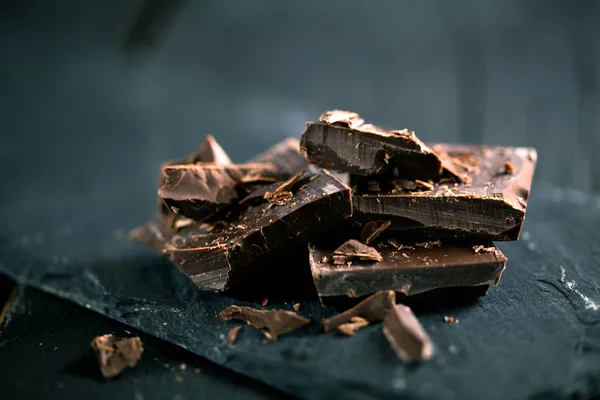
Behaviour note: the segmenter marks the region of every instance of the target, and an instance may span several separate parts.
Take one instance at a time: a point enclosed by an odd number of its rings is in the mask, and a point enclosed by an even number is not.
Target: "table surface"
[[[600,134],[595,110],[599,109],[600,49],[596,43],[600,5],[566,2],[490,3],[480,8],[465,0],[460,7],[446,9],[444,2],[392,2],[374,8],[367,2],[344,8],[341,2],[306,2],[292,11],[275,1],[256,6],[198,2],[189,6],[156,52],[141,57],[125,57],[117,45],[133,3],[108,1],[84,7],[68,1],[61,7],[42,2],[2,2],[0,16],[0,45],[8,62],[0,63],[0,168],[6,195],[0,198],[0,271],[71,302],[31,289],[23,289],[0,335],[0,357],[14,361],[14,368],[0,375],[2,388],[33,398],[46,391],[54,398],[101,396],[102,390],[129,398],[160,398],[167,392],[185,399],[199,392],[227,396],[325,398],[339,392],[354,398],[384,397],[399,394],[420,398],[467,398],[491,390],[491,398],[600,396],[600,310],[600,228],[600,158]],[[393,359],[377,325],[350,339],[315,334],[315,326],[267,346],[251,331],[243,331],[237,349],[224,348],[221,336],[232,326],[215,317],[219,309],[235,300],[194,292],[170,264],[124,239],[125,232],[154,215],[157,169],[161,161],[182,156],[198,146],[206,133],[213,133],[236,161],[242,161],[287,136],[298,136],[306,122],[331,107],[352,109],[387,127],[413,128],[424,141],[484,143],[537,147],[540,154],[523,241],[499,244],[510,260],[502,282],[485,297],[465,304],[454,302],[416,310],[439,350],[435,360],[422,368],[404,368]],[[101,382],[89,366],[89,342],[94,335],[125,330],[134,331],[136,325],[148,347],[142,366],[113,382]],[[198,375],[188,368],[180,385],[173,380],[179,372],[163,369],[161,363],[197,365],[204,371]],[[335,311],[307,300],[303,311],[317,321]],[[165,319],[190,329],[181,334],[158,323]],[[446,313],[458,317],[462,324],[449,326],[440,321]],[[30,377],[49,377],[39,385],[28,385]],[[139,278],[135,285],[119,281],[122,276]],[[141,306],[157,314],[133,312]]]

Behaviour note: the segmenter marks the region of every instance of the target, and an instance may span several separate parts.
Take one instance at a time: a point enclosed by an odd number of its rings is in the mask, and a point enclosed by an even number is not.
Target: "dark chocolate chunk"
[[[462,172],[448,159],[437,155],[415,136],[413,132],[407,130],[399,131],[388,131],[365,123],[356,113],[334,110],[320,115],[319,122],[309,123],[300,140],[300,149],[309,162],[323,168],[347,172],[358,175],[392,174],[401,178],[431,180],[435,181],[445,177],[460,181]]]
[[[381,261],[382,257],[377,250],[362,243],[352,238],[341,245],[334,251],[332,257],[334,264],[345,264],[353,260],[376,261]]]
[[[476,146],[446,145],[432,145],[433,149],[438,153],[453,158],[470,169],[467,176],[469,183],[455,185],[451,183],[436,183],[432,190],[420,191],[409,190],[382,192],[375,195],[355,188],[353,199],[354,213],[353,218],[360,224],[372,220],[389,220],[393,222],[385,233],[400,238],[418,240],[469,240],[473,241],[510,240],[517,240],[525,217],[527,202],[537,157],[535,149]],[[508,160],[515,170],[510,174],[505,173],[505,165]]]
[[[402,305],[397,305],[387,314],[384,320],[383,333],[391,345],[393,350],[402,361],[406,363],[411,363],[425,361],[431,359],[434,354],[433,346],[429,337],[409,307]]]
[[[173,212],[195,220],[202,221],[234,203],[238,198],[237,186],[246,177],[250,175],[261,176],[270,176],[276,179],[276,174],[272,165],[268,163],[218,165],[210,163],[188,164],[167,166],[163,169],[165,178],[163,185],[158,189],[158,194]]]
[[[391,225],[391,221],[371,221],[366,223],[361,232],[361,238],[366,245],[368,245],[376,239],[378,238],[381,233]]]
[[[258,204],[250,203],[237,214],[232,215],[230,220],[219,223],[195,223],[184,227],[177,231],[167,231],[161,222],[155,222],[133,232],[132,237],[140,242],[169,255],[175,263],[201,288],[214,291],[220,291],[244,282],[245,278],[265,267],[267,261],[282,256],[288,248],[304,244],[312,235],[330,227],[332,223],[350,216],[352,211],[350,188],[328,172],[324,171],[320,174],[304,178],[300,181],[291,201],[285,205],[273,207],[265,201]]]
[[[403,246],[395,242],[399,248],[389,246],[378,248],[383,261],[375,262],[354,261],[351,266],[335,265],[323,260],[331,260],[333,252],[331,247],[320,247],[314,244],[309,244],[309,257],[314,282],[320,297],[346,296],[351,292],[351,297],[367,295],[382,290],[391,290],[409,296],[437,289],[454,287],[487,286],[498,282],[507,260],[500,251],[492,245],[483,246],[493,248],[494,252],[475,254],[471,244],[457,244],[428,247]]]
[[[139,337],[127,338],[119,338],[111,334],[95,337],[91,344],[97,356],[102,375],[106,378],[111,378],[117,376],[127,367],[134,367],[143,354],[143,346]]]
[[[260,310],[248,307],[244,307],[233,305],[228,307],[220,313],[221,317],[227,320],[236,319],[244,321],[250,325],[260,330],[267,329],[266,331],[262,331],[265,336],[270,340],[277,340],[280,335],[291,332],[310,323],[310,319],[300,316],[294,312],[283,310]]]
[[[288,138],[272,147],[250,160],[251,163],[264,162],[268,162],[274,164],[277,172],[285,179],[289,178],[303,170],[309,171],[311,168],[306,159],[300,152],[299,141],[295,138]]]
[[[362,301],[352,308],[347,310],[344,312],[326,319],[323,322],[324,331],[328,332],[337,329],[341,325],[351,322],[353,317],[360,317],[365,319],[370,322],[375,322],[383,320],[387,312],[395,306],[396,302],[396,296],[394,291],[387,290],[378,292]]]

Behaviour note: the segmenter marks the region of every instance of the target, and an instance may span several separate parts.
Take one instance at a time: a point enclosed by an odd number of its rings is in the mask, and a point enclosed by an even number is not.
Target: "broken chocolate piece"
[[[341,325],[351,322],[353,317],[360,317],[365,319],[370,322],[375,322],[383,320],[385,314],[395,306],[396,302],[396,296],[394,291],[387,290],[378,292],[362,301],[352,308],[347,310],[344,312],[326,319],[323,322],[324,331],[328,332],[336,329]]]
[[[201,221],[211,216],[236,201],[238,197],[236,188],[243,178],[251,174],[258,176],[269,176],[277,178],[272,165],[267,163],[244,164],[236,165],[221,165],[202,163],[195,164],[172,165],[164,167],[163,171],[165,178],[163,185],[158,189],[158,194],[174,213],[183,215],[194,220]]]
[[[445,177],[452,178],[456,181],[461,181],[461,173],[451,160],[437,155],[415,136],[413,131],[387,131],[364,122],[356,113],[334,110],[325,113],[319,118],[319,122],[307,123],[307,127],[301,138],[300,149],[309,162],[323,168],[342,171],[358,175],[391,174],[398,177],[407,179],[438,180]]]
[[[525,217],[526,207],[535,166],[535,157],[530,157],[536,149],[477,146],[445,145],[440,144],[431,146],[439,154],[445,154],[449,157],[473,156],[482,164],[490,162],[489,168],[477,167],[466,176],[470,179],[470,184],[446,185],[436,185],[432,191],[410,191],[382,192],[375,195],[355,188],[353,199],[354,214],[353,219],[360,224],[372,220],[391,220],[392,224],[384,234],[389,235],[393,234],[398,238],[408,238],[414,240],[468,240],[472,241],[517,240]],[[510,174],[503,173],[507,158],[514,167],[514,173]]]
[[[111,378],[117,376],[127,367],[134,367],[143,354],[143,346],[139,337],[128,338],[126,339],[117,337],[111,334],[106,335],[95,337],[91,344],[97,356],[103,378]]]
[[[441,241],[437,240],[436,241],[432,241],[421,243],[417,243],[416,242],[415,247],[421,247],[426,249],[434,247],[441,247]]]
[[[484,253],[491,253],[495,251],[495,247],[494,246],[488,247],[483,246],[485,245],[480,245],[476,246],[473,246],[473,250],[475,254]]]
[[[288,138],[272,147],[250,160],[251,163],[261,163],[266,162],[274,164],[276,172],[284,179],[288,179],[302,170],[310,171],[311,168],[306,159],[300,152],[299,143],[298,139],[294,138]]]
[[[270,202],[280,206],[288,203],[293,197],[293,193],[290,191],[295,184],[301,179],[305,172],[306,171],[302,170],[285,182],[280,185],[276,190],[272,192],[268,191],[264,193],[264,198]]]
[[[440,247],[402,247],[402,252],[395,248],[380,248],[383,261],[377,262],[355,260],[351,267],[322,263],[323,257],[329,257],[333,254],[332,247],[309,244],[310,264],[314,282],[320,297],[346,296],[350,290],[357,296],[363,296],[383,290],[393,290],[404,295],[409,296],[437,289],[456,287],[479,286],[489,286],[498,280],[506,264],[506,259],[502,253],[492,245],[494,252],[474,254],[472,246],[467,244],[445,244]]]
[[[383,259],[377,250],[362,243],[356,240],[352,239],[346,242],[334,250],[332,258],[334,260],[334,264],[346,264],[355,259],[370,261],[380,261]]]
[[[394,351],[401,360],[406,363],[411,363],[425,361],[431,359],[434,354],[433,346],[429,337],[409,307],[402,305],[397,305],[387,314],[384,320],[383,333],[391,345]]]
[[[269,330],[262,333],[270,340],[276,340],[281,335],[295,330],[310,323],[310,319],[298,315],[294,312],[283,310],[259,310],[248,307],[243,307],[232,305],[223,310],[220,314],[222,318],[227,320],[236,319],[244,321],[250,325],[260,330],[267,329]]]
[[[334,221],[348,217],[352,211],[350,195],[350,188],[328,172],[324,172],[309,178],[303,178],[297,185],[305,187],[296,191],[292,201],[282,206],[272,207],[264,202],[256,205],[250,204],[226,222],[220,223],[200,224],[196,223],[182,228],[176,232],[166,230],[160,222],[151,223],[131,234],[133,238],[155,249],[161,249],[201,288],[214,291],[221,291],[244,282],[245,278],[264,268],[267,262],[283,254],[289,248],[303,243],[314,234],[330,227]]]
[[[391,225],[391,221],[371,221],[366,223],[361,232],[361,238],[366,245],[368,245],[372,242],[377,238],[378,238],[381,233]]]
[[[241,325],[231,328],[227,334],[227,343],[230,348],[235,342],[237,338],[237,336],[240,330],[240,329],[244,326]]]
[[[338,326],[336,329],[345,335],[350,336],[354,336],[357,330],[368,325],[369,321],[361,317],[352,317],[349,322]]]

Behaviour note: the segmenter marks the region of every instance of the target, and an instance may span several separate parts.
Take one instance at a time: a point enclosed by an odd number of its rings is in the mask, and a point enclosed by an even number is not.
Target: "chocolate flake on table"
[[[487,253],[491,253],[495,252],[496,248],[494,246],[488,247],[487,247],[483,245],[476,245],[478,246],[473,246],[473,250],[475,254]]]
[[[341,325],[352,322],[352,318],[356,317],[360,317],[370,322],[375,322],[383,320],[385,314],[395,306],[396,302],[396,295],[394,291],[388,290],[378,292],[365,299],[352,308],[347,310],[344,312],[331,317],[324,320],[323,323],[324,330],[327,332],[335,330]]]
[[[357,296],[364,296],[383,290],[393,290],[406,296],[410,296],[438,289],[461,287],[487,287],[498,282],[506,263],[506,257],[494,246],[494,252],[474,254],[472,244],[444,244],[440,247],[402,247],[402,251],[392,247],[379,248],[383,260],[379,262],[354,260],[351,267],[321,263],[322,258],[331,256],[335,247],[314,242],[309,244],[309,257],[314,284],[321,299],[329,297],[344,296],[351,290]]]
[[[458,323],[459,321],[460,320],[453,318],[455,317],[449,316],[444,316],[443,320],[444,320],[445,323]]]
[[[227,345],[230,347],[234,344],[237,338],[240,329],[242,329],[243,325],[239,325],[232,328],[228,331],[227,336]]]
[[[310,323],[310,319],[297,315],[295,312],[283,310],[260,310],[248,307],[232,305],[223,310],[219,315],[226,320],[236,319],[244,321],[257,329],[261,330],[267,339],[275,341],[280,335],[291,332]]]
[[[361,317],[351,317],[350,322],[337,326],[337,330],[347,336],[354,336],[357,330],[368,325],[369,325],[369,321]]]
[[[318,122],[308,123],[300,141],[301,152],[306,156],[309,162],[320,167],[360,175],[393,174],[400,178],[438,181],[446,176],[460,182],[462,171],[453,164],[451,158],[441,158],[416,137],[413,132],[407,130],[399,131],[388,131],[369,124],[364,124],[364,120],[356,113],[338,110],[332,110],[321,115]]]
[[[391,345],[393,350],[402,361],[406,363],[412,363],[425,361],[431,359],[434,354],[433,344],[427,334],[409,307],[402,305],[397,305],[387,314],[384,320],[383,333]]]
[[[535,167],[535,157],[529,157],[536,149],[524,148],[514,148],[461,145],[436,144],[431,147],[438,153],[442,153],[454,158],[467,155],[477,158],[483,166],[485,161],[490,163],[490,167],[479,167],[468,173],[469,182],[447,187],[438,184],[431,191],[418,191],[404,190],[394,192],[390,191],[374,194],[361,190],[360,186],[354,186],[353,203],[354,212],[352,219],[358,223],[374,220],[391,220],[392,223],[385,234],[395,231],[404,238],[415,240],[489,241],[496,240],[517,240],[525,217],[528,198]],[[508,158],[515,171],[511,174],[503,173]]]
[[[297,303],[296,302],[293,306],[293,310],[297,312],[300,310],[301,306],[301,304]]]
[[[361,232],[361,238],[364,243],[368,245],[372,242],[379,237],[380,234],[384,231],[391,225],[391,221],[371,221],[366,223],[363,228]]]
[[[368,261],[381,261],[382,259],[380,253],[374,248],[366,245],[354,239],[350,239],[333,251],[333,260],[336,265],[346,264],[356,259]]]
[[[415,247],[421,247],[427,249],[435,247],[441,247],[441,241],[437,240],[436,241],[432,241],[421,243],[417,243],[416,242]]]
[[[284,182],[273,192],[267,191],[264,195],[264,199],[279,206],[287,204],[292,198],[293,194],[291,191],[292,187],[300,180],[305,173],[302,169],[301,171],[285,182]]]
[[[134,367],[143,354],[143,346],[139,337],[127,338],[120,338],[111,334],[107,334],[94,338],[91,344],[96,354],[103,377],[110,378],[117,376],[127,367]]]
[[[283,179],[287,179],[295,175],[302,170],[311,171],[311,167],[306,158],[301,153],[298,139],[294,138],[288,138],[255,157],[248,162],[253,163],[260,163],[267,162],[273,164],[278,174],[282,176]]]

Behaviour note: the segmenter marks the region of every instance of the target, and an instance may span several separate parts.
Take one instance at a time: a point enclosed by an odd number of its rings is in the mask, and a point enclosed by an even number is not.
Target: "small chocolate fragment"
[[[476,246],[473,246],[473,250],[475,254],[486,253],[492,253],[495,251],[495,247],[494,246],[488,247],[483,246],[485,245],[480,245]]]
[[[358,175],[392,174],[401,178],[426,180],[431,179],[436,181],[446,176],[460,182],[460,172],[450,159],[440,157],[431,150],[410,131],[387,131],[369,124],[364,124],[364,120],[355,113],[337,110],[333,110],[320,115],[319,122],[307,123],[307,127],[300,140],[300,150],[307,158],[309,162],[320,167],[347,172]]]
[[[356,240],[352,239],[339,246],[333,253],[334,264],[345,264],[355,259],[370,261],[380,261],[383,259],[377,250],[362,243]]]
[[[227,345],[231,347],[235,342],[237,338],[237,336],[240,330],[240,329],[244,326],[240,325],[232,328],[231,328],[227,334]]]
[[[299,303],[297,303],[293,305],[293,310],[297,312],[298,311],[300,310],[301,306]]]
[[[438,241],[432,241],[421,243],[417,243],[416,242],[415,247],[421,247],[426,249],[436,247],[441,247],[441,241],[437,240]]]
[[[530,156],[536,149],[437,144],[432,146],[436,153],[457,159],[470,160],[468,165],[474,165],[467,176],[469,183],[455,185],[437,184],[430,191],[390,190],[375,194],[363,191],[358,187],[354,187],[353,204],[354,210],[353,219],[358,225],[372,220],[391,220],[392,224],[385,233],[413,240],[489,241],[496,240],[517,240],[525,217],[527,202],[535,166],[534,158]],[[515,169],[512,174],[503,173],[507,158]],[[489,167],[482,166],[489,161]]]
[[[360,317],[365,319],[370,322],[375,322],[383,320],[385,314],[395,306],[396,302],[396,296],[394,291],[388,290],[378,292],[365,299],[352,308],[347,310],[344,312],[326,319],[323,322],[324,331],[328,332],[336,329],[341,325],[351,322],[353,317]]]
[[[305,170],[302,170],[285,182],[280,185],[276,190],[272,192],[268,191],[264,194],[264,199],[268,200],[268,201],[280,206],[288,203],[292,198],[293,194],[290,190],[301,178],[305,174]]]
[[[110,378],[117,376],[127,367],[134,367],[143,354],[143,346],[139,337],[127,338],[120,338],[111,334],[95,337],[91,343],[96,354],[103,377]]]
[[[317,233],[328,228],[337,220],[343,219],[351,215],[350,188],[328,172],[324,172],[309,178],[307,177],[298,182],[298,186],[305,185],[303,189],[297,188],[293,200],[282,206],[272,207],[264,201],[258,204],[251,202],[226,222],[218,223],[193,224],[182,228],[176,232],[166,229],[160,221],[149,224],[132,232],[132,237],[143,244],[169,255],[174,262],[184,272],[201,288],[214,291],[222,291],[238,284],[243,284],[246,278],[264,268],[268,261],[284,254],[287,249],[301,244]]]
[[[366,223],[361,232],[361,238],[366,245],[368,245],[372,242],[384,231],[391,225],[391,221],[371,221]]]
[[[368,325],[369,321],[361,317],[352,317],[349,322],[338,326],[336,329],[345,335],[350,336],[354,336],[357,330]]]
[[[248,162],[253,163],[261,163],[266,162],[271,163],[274,165],[277,172],[283,179],[288,179],[302,170],[312,170],[306,159],[300,152],[299,143],[298,139],[294,138],[288,138],[255,157]]]
[[[458,320],[451,316],[444,316],[443,320],[444,320],[445,323],[458,323]]]
[[[248,307],[243,307],[232,305],[223,310],[220,314],[222,318],[227,320],[236,319],[244,321],[250,325],[260,330],[265,329],[269,330],[262,333],[270,340],[277,340],[280,335],[290,332],[310,323],[310,319],[298,315],[294,312],[283,310],[259,310]]]
[[[434,354],[433,346],[429,337],[409,307],[402,305],[397,305],[387,314],[384,320],[383,333],[391,345],[394,351],[401,360],[406,363],[411,363],[425,361],[431,359]]]
[[[440,247],[414,247],[398,245],[401,250],[391,247],[385,247],[378,249],[384,260],[379,262],[355,260],[350,268],[344,265],[334,265],[322,262],[324,257],[329,257],[333,254],[332,247],[310,243],[309,248],[309,258],[314,282],[320,298],[340,296],[346,296],[351,289],[355,296],[363,296],[383,290],[392,290],[410,296],[442,288],[478,286],[489,286],[499,280],[506,263],[506,257],[492,245],[494,252],[475,254],[471,245],[465,244],[445,244]]]

